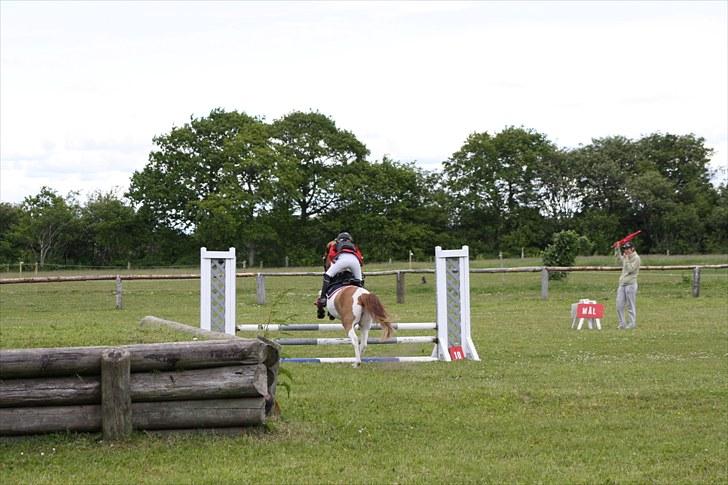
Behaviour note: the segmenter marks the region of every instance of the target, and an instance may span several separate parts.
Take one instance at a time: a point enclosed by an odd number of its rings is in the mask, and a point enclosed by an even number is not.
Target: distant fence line
[[[0,284],[49,283],[89,281],[116,281],[116,308],[122,308],[122,280],[180,280],[199,279],[201,274],[153,275],[138,275],[93,275],[59,276],[16,278],[0,278]],[[616,272],[621,271],[621,267],[613,266],[574,266],[570,267],[548,266],[533,266],[529,267],[501,268],[470,268],[470,274],[485,273],[491,274],[500,273],[541,273],[541,296],[544,300],[548,298],[549,284],[549,272]],[[258,304],[266,304],[265,277],[321,276],[323,272],[237,272],[236,278],[256,277],[256,295]],[[714,264],[706,265],[641,266],[640,271],[692,270],[692,297],[698,297],[700,292],[700,277],[702,269],[728,269],[728,264]],[[396,279],[396,285],[397,303],[404,303],[405,297],[405,274],[434,274],[435,269],[402,269],[366,272],[364,276],[377,276],[394,275]]]

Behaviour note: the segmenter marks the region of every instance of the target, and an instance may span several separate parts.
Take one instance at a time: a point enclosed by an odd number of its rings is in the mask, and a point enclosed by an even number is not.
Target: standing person
[[[616,254],[622,262],[622,269],[617,290],[616,305],[619,329],[632,329],[636,328],[636,296],[638,288],[637,279],[641,261],[632,243],[626,242],[620,247],[621,253]],[[629,317],[629,322],[625,322],[624,316],[625,306]]]
[[[318,308],[317,317],[323,318],[327,300],[327,292],[333,278],[339,273],[349,269],[356,280],[362,281],[363,279],[361,266],[363,262],[363,257],[361,252],[358,247],[353,242],[351,235],[346,232],[342,232],[336,237],[334,245],[330,243],[326,246],[330,249],[324,260],[332,262],[324,274],[322,289],[319,297],[316,302]]]

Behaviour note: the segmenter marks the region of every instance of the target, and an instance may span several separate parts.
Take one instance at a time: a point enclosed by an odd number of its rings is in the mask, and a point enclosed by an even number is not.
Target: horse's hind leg
[[[343,322],[345,330],[347,330],[347,334],[350,339],[355,352],[355,361],[352,366],[357,368],[361,363],[361,356],[358,338],[352,322]]]
[[[361,335],[359,345],[360,351],[360,355],[363,356],[368,344],[368,336],[370,329],[371,323],[372,323],[371,319],[366,317],[362,317],[360,324]]]

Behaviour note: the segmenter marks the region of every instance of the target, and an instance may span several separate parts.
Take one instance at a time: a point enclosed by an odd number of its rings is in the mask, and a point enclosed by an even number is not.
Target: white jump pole
[[[200,328],[207,330],[221,332],[231,335],[235,335],[236,307],[236,263],[235,248],[231,247],[228,251],[209,251],[203,246],[200,251],[201,264],[200,320]]]

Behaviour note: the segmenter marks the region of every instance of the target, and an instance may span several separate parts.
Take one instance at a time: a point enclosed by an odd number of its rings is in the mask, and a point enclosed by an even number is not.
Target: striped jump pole
[[[297,331],[339,331],[343,329],[342,324],[295,323],[293,324],[242,324],[237,326],[238,331],[270,331],[274,332]],[[421,322],[417,323],[392,323],[393,328],[401,330],[430,330],[437,329],[437,324],[434,322]],[[381,329],[381,324],[373,323],[370,329]]]
[[[281,345],[351,345],[351,340],[348,338],[279,338],[274,341]],[[412,344],[437,343],[437,337],[433,336],[406,336],[404,337],[394,337],[386,339],[369,337],[366,344]]]
[[[409,363],[434,362],[438,361],[438,357],[408,357],[362,357],[361,360],[364,363]],[[355,357],[342,357],[340,358],[281,358],[281,363],[355,363]]]

